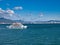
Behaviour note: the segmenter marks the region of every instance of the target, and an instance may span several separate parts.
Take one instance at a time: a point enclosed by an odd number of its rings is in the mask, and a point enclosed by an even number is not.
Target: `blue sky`
[[[14,14],[10,14],[10,15],[13,15],[9,17],[9,16],[7,16],[8,14],[4,16],[3,14],[3,17],[5,17],[5,18],[9,18],[9,19],[22,19],[22,20],[26,20],[26,21],[35,21],[35,20],[60,20],[60,0],[0,0],[0,8],[6,12],[11,13],[8,10],[13,11],[14,12]],[[6,13],[4,13],[5,15]],[[6,11],[7,10],[7,11]]]

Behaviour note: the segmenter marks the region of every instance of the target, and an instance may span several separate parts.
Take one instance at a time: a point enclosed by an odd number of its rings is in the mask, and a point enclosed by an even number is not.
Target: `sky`
[[[60,20],[60,0],[0,0],[0,17],[2,17],[13,20],[19,20],[32,21],[40,21],[45,20],[43,21],[48,20]]]

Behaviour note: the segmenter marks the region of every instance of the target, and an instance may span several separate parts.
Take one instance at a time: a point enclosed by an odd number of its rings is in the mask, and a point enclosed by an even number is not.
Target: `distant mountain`
[[[22,20],[13,20],[16,22],[25,22]]]
[[[47,22],[60,22],[60,20],[50,20]]]
[[[13,23],[14,21],[9,19],[1,18],[0,19],[0,23]]]
[[[60,25],[60,20],[51,20],[47,21],[36,21],[32,23],[39,24],[52,24],[59,23]]]
[[[26,22],[22,20],[12,20],[4,18],[0,18],[0,24],[3,23],[4,23],[8,24],[17,22],[24,23]]]
[[[2,18],[0,18],[0,24],[9,24],[17,22],[24,24],[52,24],[59,23],[60,25],[60,20],[55,20],[43,21],[29,21],[17,20],[13,20]]]
[[[19,22],[23,24],[32,24],[32,22],[30,21],[18,20],[14,20],[14,22]]]
[[[12,21],[17,22],[24,23],[26,21],[20,20],[14,20]]]

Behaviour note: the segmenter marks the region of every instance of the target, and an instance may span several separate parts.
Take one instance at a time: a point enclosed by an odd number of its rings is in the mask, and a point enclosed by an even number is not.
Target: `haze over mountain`
[[[4,18],[0,18],[0,24],[10,24],[18,22],[18,23],[27,24],[48,24],[55,23],[59,23],[60,25],[60,20],[55,20],[43,21],[29,21],[17,20],[12,20]]]
[[[14,21],[9,19],[1,18],[0,19],[0,23],[7,23],[5,24],[9,23],[13,23]]]
[[[0,23],[6,23],[7,24],[19,22],[17,23],[24,23],[24,21],[22,20],[13,20],[4,18],[0,18]]]

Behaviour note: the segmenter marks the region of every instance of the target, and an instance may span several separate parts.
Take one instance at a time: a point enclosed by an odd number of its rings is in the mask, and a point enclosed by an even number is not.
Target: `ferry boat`
[[[12,29],[26,29],[28,27],[20,23],[13,23],[12,25],[8,26],[7,27],[7,28]]]

